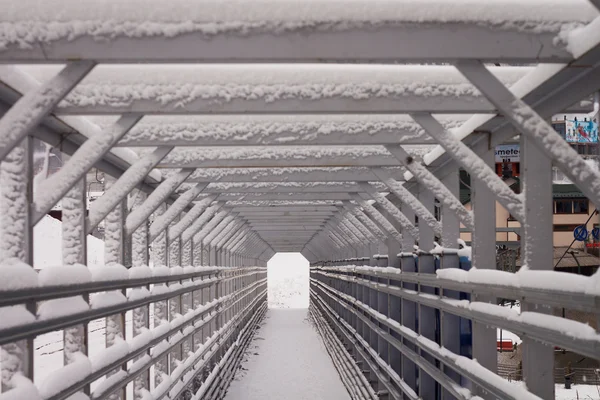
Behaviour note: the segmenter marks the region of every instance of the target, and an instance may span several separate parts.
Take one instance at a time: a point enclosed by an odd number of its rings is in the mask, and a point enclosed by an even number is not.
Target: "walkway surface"
[[[308,320],[308,311],[304,309],[269,309],[264,324],[258,332],[249,347],[247,356],[230,387],[226,400],[344,400],[350,399],[319,336]]]

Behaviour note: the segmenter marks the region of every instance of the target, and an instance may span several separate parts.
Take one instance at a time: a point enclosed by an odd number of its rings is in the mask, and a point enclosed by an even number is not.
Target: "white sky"
[[[270,308],[308,308],[309,302],[309,262],[299,253],[276,253],[267,264],[268,270],[268,299]]]

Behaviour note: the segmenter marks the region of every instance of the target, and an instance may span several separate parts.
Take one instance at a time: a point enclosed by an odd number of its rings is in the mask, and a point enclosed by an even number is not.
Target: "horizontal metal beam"
[[[377,181],[378,179],[368,168],[362,167],[337,167],[321,168],[313,167],[291,168],[282,167],[278,168],[255,168],[251,169],[243,168],[201,168],[196,170],[187,180],[187,182],[280,182],[286,181],[301,182],[326,182]],[[393,178],[399,181],[403,180],[404,169],[399,167],[384,168]]]
[[[275,210],[271,212],[267,211],[245,211],[241,212],[238,207],[232,210],[239,212],[246,220],[253,219],[259,219],[272,218],[276,217],[278,220],[282,219],[305,218],[326,218],[332,215],[334,211],[277,211]]]
[[[354,183],[324,183],[320,182],[308,183],[292,182],[270,183],[254,182],[256,183],[242,183],[210,184],[205,188],[203,192],[208,193],[297,193],[340,193],[357,192],[361,191],[359,186]],[[386,186],[376,182],[372,182],[371,186],[383,191],[388,191]]]
[[[175,150],[158,164],[158,168],[272,168],[295,167],[400,167],[400,163],[384,148],[380,146],[341,146],[319,147],[311,146],[303,147],[297,146],[295,147],[261,147],[203,148],[179,148]]]
[[[351,200],[352,198],[347,193],[311,193],[289,194],[268,193],[262,194],[247,194],[227,193],[219,196],[219,200],[228,201],[242,200],[247,201],[306,201],[343,200]]]
[[[275,1],[265,1],[250,14],[241,11],[247,7],[225,8],[211,2],[190,9],[183,3],[155,4],[148,10],[132,9],[116,0],[95,4],[53,17],[53,13],[61,4],[59,0],[45,2],[31,12],[28,1],[4,12],[2,22],[8,31],[20,32],[23,26],[29,27],[26,32],[16,37],[9,36],[1,42],[0,62],[21,63],[49,62],[64,63],[73,59],[94,60],[104,63],[188,62],[193,63],[220,62],[276,62],[371,61],[383,62],[400,61],[418,63],[425,61],[446,62],[459,59],[478,59],[488,62],[568,62],[573,58],[563,42],[555,40],[566,22],[589,22],[593,7],[582,2],[553,5],[552,15],[540,1],[533,4],[495,2],[488,5],[484,14],[479,7],[442,6],[436,2],[424,16],[422,3],[413,0],[402,7],[384,1],[361,7],[350,1],[312,1],[298,10],[296,3],[283,5]],[[526,15],[535,15],[539,25],[545,22],[543,31],[522,28]],[[107,9],[111,10],[111,30],[102,30],[108,23]],[[503,16],[501,29],[489,29],[500,24],[494,17],[499,14]],[[141,23],[157,28],[147,30]]]
[[[282,213],[285,215],[292,215],[296,213],[310,212],[311,213],[325,213],[336,212],[337,208],[332,205],[306,205],[300,204],[296,205],[290,204],[289,205],[267,206],[254,206],[250,205],[246,206],[236,206],[231,208],[232,212],[237,212],[242,214],[259,213]]]
[[[261,145],[280,146],[303,145],[353,145],[414,144],[435,143],[421,128],[405,115],[398,114],[302,115],[262,115],[254,115],[162,116],[147,116],[139,124],[120,140],[117,146],[133,147],[138,146],[146,147],[163,145],[167,143],[177,146],[252,146]],[[447,129],[457,127],[467,119],[458,115],[443,119]],[[193,112],[186,107],[185,112]]]

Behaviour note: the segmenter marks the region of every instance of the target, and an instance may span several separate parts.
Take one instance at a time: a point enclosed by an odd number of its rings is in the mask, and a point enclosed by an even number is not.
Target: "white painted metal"
[[[115,183],[112,187],[108,190],[90,206],[89,214],[86,223],[86,227],[87,233],[90,233],[111,210],[131,192],[144,177],[155,167],[157,163],[169,153],[174,148],[166,146],[158,148],[148,155],[142,158],[131,166]]]
[[[54,174],[41,182],[40,183],[32,206],[34,209],[34,217],[31,223],[35,224],[65,195],[69,187],[73,185],[81,179],[111,148],[121,137],[138,122],[142,115],[133,114],[135,115],[124,115],[116,122],[104,131],[95,135],[84,142],[78,150],[73,154],[62,168]]]
[[[24,94],[0,120],[0,159],[4,159],[12,149],[20,143],[32,129],[36,127],[55,107],[90,71],[96,64],[91,61],[69,61],[62,71],[37,89]]]
[[[577,184],[578,188],[595,204],[600,204],[600,171],[586,163],[584,159],[556,132],[554,128],[528,105],[514,95],[486,69],[484,65],[478,62],[459,62],[456,67],[472,82],[477,86],[488,99],[498,106],[503,114],[516,128],[521,134],[532,139],[534,144],[542,150],[561,170],[572,181]]]

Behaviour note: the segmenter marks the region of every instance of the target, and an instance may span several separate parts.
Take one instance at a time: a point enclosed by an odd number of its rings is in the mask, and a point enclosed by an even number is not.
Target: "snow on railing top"
[[[595,9],[585,0],[573,0],[566,2],[559,0],[498,0],[482,2],[475,0],[448,1],[442,0],[308,0],[299,3],[293,0],[228,0],[225,5],[219,0],[204,0],[190,4],[189,0],[175,0],[167,2],[156,0],[81,2],[74,0],[59,0],[47,1],[25,0],[21,1],[1,0],[0,7],[3,11],[0,17],[2,29],[0,49],[13,45],[23,48],[64,39],[72,40],[84,36],[106,39],[121,37],[133,38],[163,36],[172,37],[188,33],[201,33],[207,36],[229,33],[244,35],[263,32],[276,33],[294,32],[306,28],[322,31],[345,30],[357,27],[413,23],[468,23],[493,27],[498,30],[557,33],[567,26],[573,27],[592,20]]]

